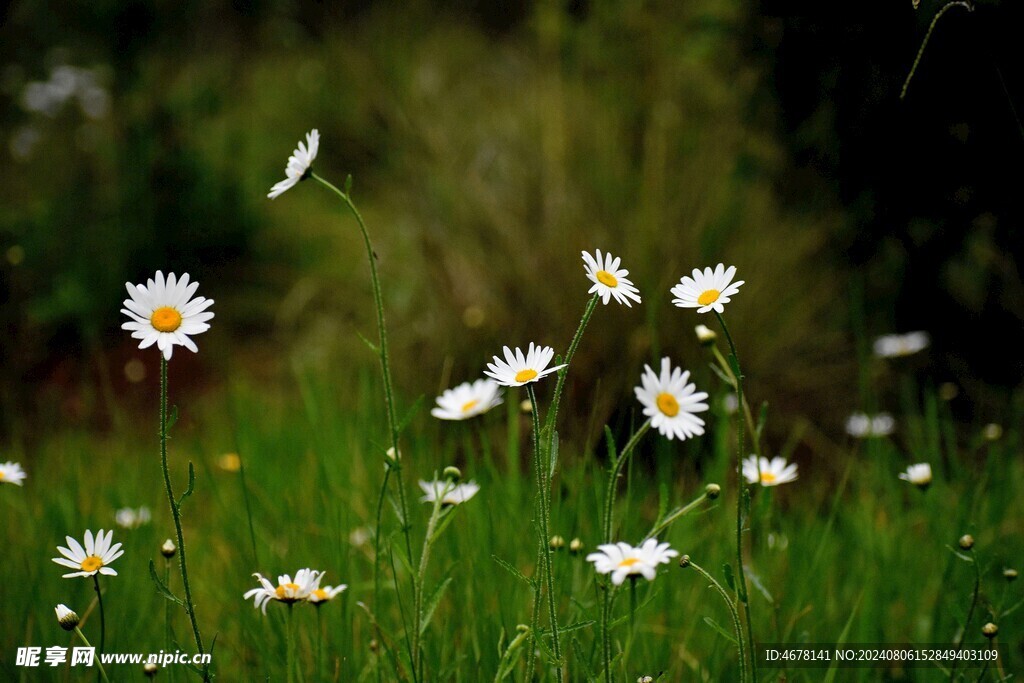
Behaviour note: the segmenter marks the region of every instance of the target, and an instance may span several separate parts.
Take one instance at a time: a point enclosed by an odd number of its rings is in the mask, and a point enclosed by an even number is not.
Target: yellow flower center
[[[669,417],[675,417],[679,412],[680,408],[677,400],[672,394],[666,393],[662,393],[657,396],[656,402],[659,409],[662,413]]]
[[[604,270],[600,270],[595,273],[595,276],[599,282],[609,287],[617,287],[618,283],[618,279],[610,273]]]
[[[621,561],[618,566],[620,567],[624,567],[628,568],[633,566],[641,561],[639,558],[629,557],[631,558],[626,558]]]
[[[461,408],[461,412],[465,413],[471,410],[479,404],[479,400],[474,399],[465,403]]]
[[[514,378],[516,382],[527,382],[537,377],[538,374],[536,370],[530,369],[525,369],[520,371],[516,374]]]
[[[3,481],[5,477],[6,473],[4,470],[0,469],[0,481]]]
[[[275,591],[276,599],[287,601],[293,601],[297,599],[293,596],[301,589],[296,583],[286,583],[278,586]]]
[[[775,482],[777,478],[776,475],[770,472],[762,471],[761,474],[761,482],[765,484],[770,484]]]
[[[157,309],[151,314],[151,323],[154,328],[161,332],[172,332],[178,329],[182,322],[182,317],[180,313],[172,307],[165,306]]]
[[[713,303],[717,301],[720,295],[719,291],[715,289],[709,289],[700,294],[697,301],[700,305],[705,306]]]
[[[312,594],[319,600],[328,600],[329,597],[325,590],[319,588],[314,590]]]
[[[96,571],[103,566],[102,560],[96,556],[87,556],[81,563],[81,570],[91,572]]]

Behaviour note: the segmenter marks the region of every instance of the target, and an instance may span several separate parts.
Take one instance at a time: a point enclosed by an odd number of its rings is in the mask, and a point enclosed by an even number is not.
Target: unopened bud
[[[679,564],[680,568],[688,568],[691,563],[689,555],[684,555],[680,557]]]
[[[654,683],[654,678],[648,674],[637,679],[637,683]]]
[[[709,346],[715,343],[717,339],[717,334],[705,325],[697,325],[695,328],[695,333],[700,344],[704,346]]]
[[[565,540],[561,535],[556,535],[550,538],[549,544],[550,548],[554,550],[559,550],[565,547]]]
[[[158,672],[159,666],[152,662],[148,662],[143,666],[144,673],[147,678],[154,678]]]
[[[452,466],[447,466],[443,471],[443,476],[453,482],[457,482],[462,479],[462,474],[459,468]]]
[[[1018,570],[1011,568],[1004,568],[1003,573],[1003,577],[1009,582],[1015,581],[1018,577]]]
[[[966,550],[970,550],[973,548],[975,541],[972,535],[966,534],[959,538],[958,542],[961,549]]]
[[[581,552],[584,548],[584,544],[580,538],[573,538],[569,544],[569,551],[573,554],[577,554]]]
[[[171,539],[167,539],[162,545],[160,549],[161,553],[164,557],[169,559],[175,556],[177,548]]]
[[[1001,425],[994,423],[989,423],[983,428],[982,433],[983,438],[988,441],[997,441],[1003,436],[1003,429]]]
[[[533,411],[533,407],[531,402],[528,398],[520,403],[520,411],[525,414],[531,414]]]
[[[981,630],[983,635],[988,638],[991,639],[995,638],[998,634],[998,626],[992,622],[988,622],[983,626]]]
[[[369,648],[372,653],[377,653],[379,649],[379,642],[375,639],[371,639],[369,643]]]
[[[62,628],[67,631],[72,631],[79,625],[79,616],[73,611],[63,604],[59,604],[55,609],[57,619],[61,627]]]
[[[391,447],[387,449],[386,454],[387,458],[392,461],[396,461],[401,459],[401,453],[394,448],[395,447]]]
[[[718,484],[712,483],[707,485],[705,491],[707,498],[713,500],[718,498],[721,492],[721,488]]]

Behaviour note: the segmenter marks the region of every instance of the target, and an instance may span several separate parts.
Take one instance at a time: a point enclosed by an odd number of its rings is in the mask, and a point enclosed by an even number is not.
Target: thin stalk
[[[165,624],[166,628],[165,639],[166,643],[165,646],[167,652],[171,652],[173,640],[172,633],[172,603],[168,600],[165,605]],[[164,579],[165,586],[170,586],[170,578],[171,562],[170,558],[164,557],[165,564]],[[173,668],[169,668],[168,672],[170,680],[174,680]]]
[[[665,518],[661,521],[656,523],[644,538],[643,541],[654,538],[678,519],[686,515],[708,499],[708,494],[705,492],[688,504],[678,509]]]
[[[603,596],[601,618],[601,630],[602,654],[604,673],[604,679],[605,683],[612,683],[611,672],[611,644],[610,631],[609,627],[612,595],[613,588],[609,579],[603,587]]]
[[[909,72],[902,87],[900,95],[901,101],[905,98],[911,82],[918,68],[936,25],[942,16],[948,11],[956,7],[964,7],[968,12],[973,11],[973,5],[967,1],[954,1],[948,3],[937,12],[929,26]]]
[[[316,666],[317,678],[318,683],[323,682],[323,641],[324,637],[323,630],[323,619],[321,609],[322,603],[315,603],[314,606],[316,610],[317,620]]]
[[[962,649],[965,637],[977,605],[980,590],[981,578],[979,563],[972,547],[969,551],[975,574],[975,578],[971,601],[964,625],[958,638],[956,648],[958,651]],[[954,658],[950,668],[950,681],[953,681],[956,670],[957,660]]]
[[[612,543],[613,512],[618,478],[625,463],[641,439],[652,425],[648,418],[631,437],[609,469],[609,475],[606,487],[606,493],[603,514],[603,542]]]
[[[588,303],[583,315],[565,356],[562,361],[565,366],[558,371],[556,384],[551,404],[545,421],[548,429],[546,449],[547,458],[551,454],[554,440],[555,426],[566,379],[570,365],[582,338],[584,332],[595,309],[600,296],[596,293]]]
[[[288,683],[294,683],[294,670],[295,664],[294,641],[293,610],[294,603],[287,603],[286,624],[286,677]]]
[[[421,664],[421,633],[423,626],[423,590],[428,562],[432,545],[432,539],[443,505],[443,500],[452,487],[451,480],[446,480],[443,490],[437,493],[427,527],[416,578],[414,602],[414,609],[415,619],[413,635],[413,667],[422,677]]]
[[[744,640],[739,615],[734,602],[730,596],[714,577],[701,567],[689,560],[689,566],[711,583],[712,587],[716,589],[723,599],[729,610],[733,623],[739,655],[740,673],[740,680],[743,681],[747,679],[746,662],[746,655],[744,649]]]
[[[535,671],[535,664],[537,647],[535,642],[539,631],[540,615],[542,608],[542,582],[539,576],[533,583],[534,590],[531,616],[530,633],[527,650],[526,669],[526,682],[532,681]],[[546,542],[542,537],[538,542],[537,559],[537,570],[539,575],[543,576],[545,555],[543,546]]]
[[[99,674],[103,681],[110,683],[100,657],[96,657],[95,660],[99,669]],[[91,648],[93,647],[77,625],[74,630],[75,632],[85,645],[87,647]]]
[[[738,404],[740,405],[754,449],[755,454],[760,458],[761,452],[757,431],[757,426],[755,422],[748,402],[745,396],[741,402],[738,398]],[[736,389],[738,383],[732,370],[727,361],[716,346],[712,347],[714,356],[722,369],[733,382],[733,388]]]
[[[636,621],[637,599],[636,589],[637,579],[635,575],[629,575],[630,587],[629,614],[629,637],[626,647],[623,661],[628,668],[628,659],[635,637]]]
[[[98,577],[98,573],[93,574],[94,584],[94,589],[97,597],[100,619],[100,637],[98,655],[102,655],[105,647],[105,615],[101,589],[100,589]],[[100,678],[98,674],[97,681]]]

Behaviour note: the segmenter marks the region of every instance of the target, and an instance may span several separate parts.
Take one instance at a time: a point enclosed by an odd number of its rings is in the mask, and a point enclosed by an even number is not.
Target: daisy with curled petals
[[[668,563],[679,554],[676,550],[671,549],[668,543],[660,543],[655,539],[648,539],[638,548],[623,542],[598,546],[599,552],[589,554],[586,559],[595,564],[595,570],[601,574],[611,574],[612,583],[617,586],[622,584],[626,578],[639,575],[650,581],[655,579],[658,565]]]
[[[264,615],[270,601],[274,600],[287,604],[291,604],[307,600],[313,592],[319,589],[319,583],[324,573],[306,568],[298,570],[293,580],[291,576],[287,574],[278,577],[278,583],[276,587],[259,573],[253,573],[261,585],[246,592],[243,597],[247,600],[253,598],[255,608],[262,608]]]
[[[902,480],[906,481],[922,489],[928,488],[932,481],[932,470],[929,463],[919,463],[910,465],[905,472],[900,473],[898,477]]]
[[[567,366],[565,364],[550,368],[546,368],[555,354],[551,347],[540,347],[531,342],[525,357],[521,349],[517,347],[514,352],[507,346],[503,347],[504,361],[497,356],[493,357],[493,363],[489,363],[485,374],[497,381],[501,385],[511,387],[524,385],[531,382],[536,382],[545,376]]]
[[[90,530],[85,530],[84,547],[70,536],[65,537],[68,547],[58,546],[57,549],[64,557],[52,558],[52,562],[76,570],[63,576],[63,578],[85,577],[94,576],[98,573],[105,575],[116,576],[117,572],[108,566],[122,555],[121,542],[111,545],[113,530],[105,533],[102,529],[97,532],[95,538]]]
[[[766,487],[773,486],[794,481],[798,478],[796,463],[788,464],[783,457],[774,457],[770,460],[762,456],[759,462],[756,455],[752,455],[743,461],[742,468],[742,473],[749,483],[754,484],[758,483]]]
[[[669,358],[665,357],[662,361],[660,376],[647,364],[641,379],[641,386],[635,387],[635,394],[644,407],[643,413],[650,418],[652,427],[657,428],[662,435],[671,440],[677,437],[681,440],[704,434],[704,421],[695,414],[707,411],[709,406],[704,402],[708,397],[708,393],[695,391],[695,384],[689,382],[690,373],[679,368],[673,368]]]
[[[613,256],[609,253],[602,254],[601,250],[597,248],[595,257],[587,252],[582,252],[587,277],[594,283],[587,293],[596,293],[601,297],[603,304],[607,305],[613,296],[618,303],[631,307],[630,299],[641,304],[641,299],[635,286],[626,277],[630,271],[619,268],[622,259]]]
[[[307,133],[305,143],[300,141],[297,147],[289,158],[285,170],[286,178],[273,186],[267,197],[273,200],[307,177],[318,152],[319,142],[319,133],[316,128]]]
[[[472,481],[455,485],[450,480],[427,482],[420,479],[419,486],[425,493],[420,502],[435,503],[440,497],[442,505],[451,506],[457,505],[467,501],[477,494],[480,488],[478,484]]]
[[[7,483],[19,486],[22,486],[24,480],[27,476],[19,463],[8,461],[0,465],[0,483]]]
[[[895,358],[908,356],[919,352],[927,348],[930,342],[929,335],[921,330],[904,334],[889,334],[878,337],[873,344],[873,351],[876,356],[882,358]]]
[[[148,280],[145,285],[125,284],[131,298],[125,300],[122,312],[132,320],[122,324],[122,329],[131,331],[133,338],[141,340],[138,348],[144,349],[156,344],[166,360],[171,360],[173,347],[180,344],[194,353],[199,350],[190,337],[207,331],[210,326],[207,322],[214,317],[214,313],[206,310],[215,302],[204,297],[191,298],[198,288],[198,282],[190,282],[187,272],[178,280],[173,272],[165,279],[162,271],[157,271],[155,278]]]
[[[675,297],[672,302],[678,307],[687,308],[697,308],[699,313],[705,313],[713,310],[720,314],[724,312],[724,305],[730,301],[744,281],[732,282],[736,272],[736,267],[730,266],[727,270],[721,262],[713,271],[709,266],[703,270],[693,269],[692,276],[684,276],[670,291]]]
[[[472,383],[466,382],[454,388],[445,390],[436,400],[437,406],[431,410],[431,414],[438,419],[449,420],[464,420],[485,413],[503,402],[498,383],[490,379],[479,379]]]
[[[329,586],[319,587],[313,590],[307,599],[311,603],[318,607],[324,603],[332,600],[340,593],[347,589],[347,585],[342,584],[337,586]]]

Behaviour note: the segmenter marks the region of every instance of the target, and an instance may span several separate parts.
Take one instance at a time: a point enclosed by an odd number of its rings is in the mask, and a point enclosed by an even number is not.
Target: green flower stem
[[[99,674],[103,681],[110,683],[108,677],[102,664],[101,658],[97,655],[96,659],[96,663],[99,669]],[[86,647],[92,648],[93,647],[82,632],[78,626],[75,626],[74,631],[82,641]]]
[[[318,683],[324,681],[323,666],[323,648],[324,632],[322,612],[321,610],[322,602],[314,603],[314,607],[316,611],[317,619],[317,633],[316,656],[316,665],[317,679]]]
[[[613,512],[617,486],[617,481],[623,467],[635,448],[651,426],[651,422],[648,418],[632,436],[610,467],[606,490],[605,502],[603,514],[603,543],[612,543]]]
[[[562,362],[565,366],[558,371],[556,384],[551,404],[545,421],[547,430],[546,457],[550,458],[552,451],[558,410],[562,396],[567,375],[572,361],[586,328],[599,300],[599,295],[595,294],[588,303],[578,327]]]
[[[435,498],[431,515],[428,522],[416,578],[416,588],[414,598],[414,608],[415,620],[413,634],[413,642],[412,665],[418,676],[422,681],[421,638],[421,634],[423,626],[423,590],[428,562],[433,542],[434,533],[442,511],[444,497],[451,491],[454,485],[450,480],[446,480],[444,487]]]
[[[100,637],[98,655],[102,655],[105,647],[105,615],[102,594],[99,584],[98,573],[94,573],[92,577],[94,581],[94,588],[97,598],[100,620]],[[100,677],[98,674],[97,681]]]
[[[706,491],[688,504],[671,513],[661,521],[656,523],[644,538],[644,541],[654,538],[677,520],[686,515],[708,499]]]
[[[526,385],[531,404],[534,436],[533,440],[534,462],[538,492],[538,505],[540,516],[540,549],[542,556],[543,580],[545,581],[547,593],[547,601],[552,640],[552,650],[556,663],[556,679],[562,681],[562,666],[553,575],[553,565],[552,550],[548,541],[550,537],[549,518],[550,470],[541,454],[541,435],[539,417],[539,408],[532,382]]]
[[[295,665],[293,611],[294,604],[291,602],[287,602],[286,625],[286,673],[287,683],[294,683],[294,669]]]
[[[748,401],[744,395],[742,402],[738,401],[741,405],[743,416],[746,422],[748,431],[753,445],[755,454],[760,458],[761,454],[760,443],[757,432],[757,426],[753,418]],[[738,383],[732,370],[724,356],[721,353],[717,346],[712,346],[713,352],[720,367],[732,381],[734,390],[736,390]]]
[[[721,596],[728,607],[733,624],[738,650],[740,670],[740,680],[744,682],[747,678],[746,663],[746,655],[744,649],[744,639],[738,612],[735,604],[729,595],[717,580],[704,569],[691,561],[688,566],[693,569],[710,582],[711,586],[716,589]]]
[[[195,607],[192,599],[191,588],[187,572],[186,549],[181,523],[179,506],[174,494],[168,466],[167,453],[167,409],[168,387],[168,362],[161,352],[160,395],[160,440],[161,462],[165,486],[178,541],[177,550],[185,597],[185,609],[189,617],[198,654],[205,654],[202,638],[195,613]],[[210,682],[209,665],[203,664],[203,682]]]
[[[539,577],[533,581],[533,596],[529,639],[527,647],[526,672],[526,681],[532,681],[535,670],[535,664],[537,648],[535,641],[539,632],[540,616],[542,609],[542,582]],[[544,549],[545,540],[539,538],[537,554],[537,571],[542,577],[544,572],[544,561],[546,557]]]
[[[901,89],[900,100],[905,98],[911,82],[919,66],[926,48],[929,42],[936,25],[944,14],[955,7],[961,7],[970,12],[974,9],[972,3],[968,1],[959,0],[955,0],[943,6],[935,15],[929,26],[909,72]]]
[[[970,606],[962,629],[957,641],[956,648],[958,651],[962,650],[965,638],[976,608],[980,591],[981,577],[981,572],[977,556],[972,546],[968,551],[975,574],[975,578]],[[957,660],[954,658],[950,668],[950,676],[949,680],[953,682],[957,666]]]
[[[736,544],[737,560],[737,596],[743,605],[747,628],[750,662],[750,679],[755,683],[757,679],[756,655],[747,585],[743,561],[742,524],[743,499],[746,494],[746,486],[742,471],[742,464],[744,449],[744,426],[741,420],[737,429],[737,460],[736,464],[737,482]],[[734,376],[736,380],[736,386],[738,405],[743,405],[743,377],[736,347],[722,315],[714,311],[727,339],[735,366]]]
[[[605,683],[612,683],[611,670],[611,640],[609,627],[613,588],[609,575],[605,585],[602,588],[603,593],[601,619],[601,631],[602,653],[604,676]]]
[[[165,607],[165,648],[167,652],[171,652],[173,643],[172,630],[172,602],[167,599]],[[171,559],[166,557],[164,559],[165,566],[164,577],[164,585],[170,587]],[[168,672],[170,680],[174,680],[173,668],[169,668]]]

